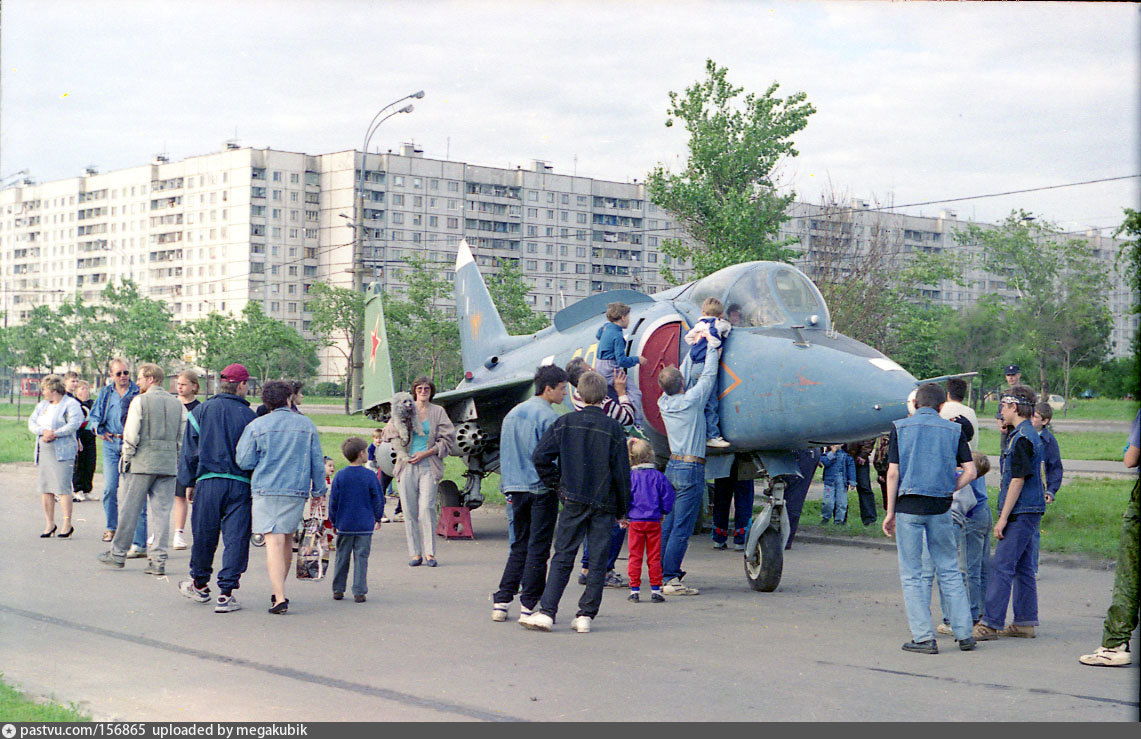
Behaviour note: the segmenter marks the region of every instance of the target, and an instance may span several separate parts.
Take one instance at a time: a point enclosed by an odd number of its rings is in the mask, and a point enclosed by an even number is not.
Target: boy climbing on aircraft
[[[608,303],[606,314],[607,320],[595,335],[598,340],[597,357],[594,370],[603,376],[607,384],[607,397],[618,403],[618,394],[615,388],[614,380],[615,372],[619,369],[625,370],[645,363],[645,358],[628,356],[626,352],[626,341],[622,331],[629,327],[631,309],[627,304],[620,302]],[[628,385],[627,392],[634,407],[637,421],[641,414],[640,408],[641,404],[640,393],[637,382],[632,382]]]
[[[691,347],[689,354],[691,364],[686,380],[686,390],[692,388],[701,374],[706,358],[707,349],[720,347],[732,329],[730,323],[722,318],[723,306],[720,300],[714,297],[708,297],[702,303],[702,317],[686,335],[685,340]],[[728,447],[729,443],[721,437],[718,408],[720,392],[719,384],[715,379],[704,405],[707,447],[722,448]]]

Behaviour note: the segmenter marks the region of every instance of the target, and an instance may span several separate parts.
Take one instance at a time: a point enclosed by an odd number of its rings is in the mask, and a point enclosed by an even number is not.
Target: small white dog
[[[389,425],[394,430],[390,431],[386,426],[384,438],[391,440],[397,459],[397,463],[409,458],[408,450],[411,442],[415,412],[414,400],[409,392],[397,392],[392,398]]]

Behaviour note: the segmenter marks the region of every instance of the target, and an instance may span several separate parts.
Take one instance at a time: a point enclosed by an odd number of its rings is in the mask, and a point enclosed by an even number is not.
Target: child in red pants
[[[665,600],[662,594],[661,521],[673,508],[676,493],[665,476],[653,466],[653,449],[646,440],[632,438],[627,441],[631,470],[631,499],[628,517],[629,536],[628,547],[629,560],[628,569],[631,591],[628,600],[635,603],[640,601],[640,588],[643,552],[647,556],[652,602],[661,603]]]

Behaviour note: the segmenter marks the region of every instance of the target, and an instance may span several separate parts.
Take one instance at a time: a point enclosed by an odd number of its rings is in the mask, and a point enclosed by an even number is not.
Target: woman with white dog
[[[430,402],[436,392],[435,384],[426,376],[419,376],[412,383],[412,404],[409,410],[406,395],[402,404],[394,397],[392,417],[385,429],[383,440],[391,441],[397,452],[395,475],[405,519],[404,523],[410,559],[409,566],[437,566],[434,547],[434,533],[437,522],[437,487],[443,476],[443,461],[452,451],[456,441],[456,430],[443,408]]]

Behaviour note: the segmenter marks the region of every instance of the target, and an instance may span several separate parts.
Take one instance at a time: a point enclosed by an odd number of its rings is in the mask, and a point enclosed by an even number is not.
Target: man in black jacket
[[[588,633],[601,604],[609,538],[616,519],[624,522],[630,501],[630,471],[625,436],[619,423],[605,414],[600,406],[607,393],[606,381],[596,372],[587,372],[579,379],[578,390],[586,406],[581,412],[561,415],[544,434],[531,457],[543,485],[556,491],[563,504],[555,530],[555,549],[539,610],[519,621],[525,628],[549,632],[573,567],[576,551],[585,536],[590,550],[589,575],[572,628],[579,633]]]

